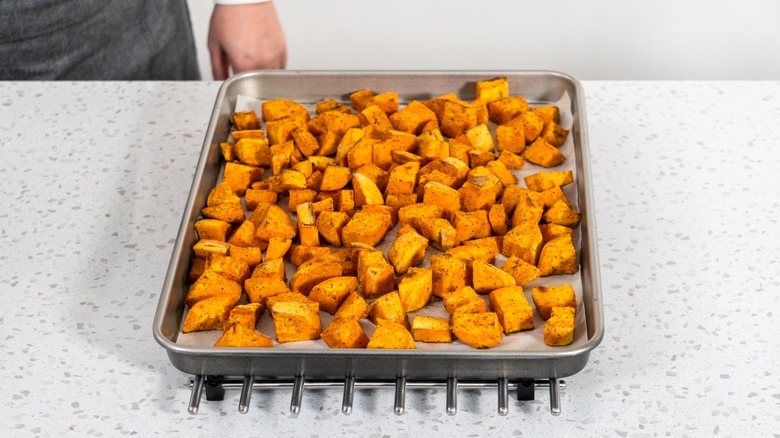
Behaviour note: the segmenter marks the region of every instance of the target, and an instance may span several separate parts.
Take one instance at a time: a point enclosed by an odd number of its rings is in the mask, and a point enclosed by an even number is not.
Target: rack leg
[[[457,414],[457,389],[458,383],[457,378],[453,377],[449,377],[447,381],[446,392],[446,410],[447,414],[451,416]]]
[[[560,380],[556,378],[550,378],[549,381],[550,403],[550,407],[552,415],[556,416],[560,415],[561,411],[560,400]]]
[[[254,376],[245,376],[244,378],[240,396],[238,409],[240,413],[245,414],[248,412],[249,408],[252,391],[254,384]]]
[[[394,411],[395,415],[403,415],[405,408],[406,377],[401,376],[396,379],[395,388]]]
[[[194,380],[191,394],[188,407],[188,411],[191,415],[195,415],[198,411],[203,389],[205,377],[204,375],[196,375]]]
[[[505,377],[498,380],[498,411],[499,415],[504,416],[508,415],[508,401],[509,397],[508,378]]]
[[[352,410],[354,397],[355,379],[353,376],[346,376],[344,384],[344,388],[342,408],[342,412],[346,415],[351,414]]]
[[[298,414],[300,411],[302,402],[304,383],[304,378],[301,374],[295,377],[293,385],[293,391],[290,409],[291,414]]]

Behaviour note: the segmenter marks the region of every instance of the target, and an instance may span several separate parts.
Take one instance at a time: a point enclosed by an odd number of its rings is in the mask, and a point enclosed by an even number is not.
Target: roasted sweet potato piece
[[[369,309],[368,318],[377,325],[379,319],[391,321],[402,325],[408,330],[410,327],[406,312],[403,307],[398,292],[394,291],[383,295],[369,305]]]
[[[248,303],[250,304],[237,305],[230,311],[229,316],[226,322],[223,330],[227,331],[231,325],[236,324],[241,325],[241,326],[250,330],[255,330],[256,325],[258,320],[264,311],[264,307],[259,303]]]
[[[540,135],[540,138],[544,139],[546,142],[555,147],[561,146],[565,141],[569,132],[553,121],[550,121],[545,124]]]
[[[273,340],[253,329],[250,329],[239,324],[230,324],[221,337],[215,342],[214,347],[254,348],[269,348],[273,347]]]
[[[320,303],[320,309],[333,315],[352,292],[357,290],[358,281],[356,277],[348,276],[341,276],[324,280],[312,288],[308,296],[312,300]]]
[[[207,259],[212,254],[226,256],[230,250],[230,245],[222,241],[206,239],[200,239],[193,247],[193,252],[197,258]]]
[[[553,206],[556,202],[561,201],[567,206],[571,206],[567,198],[559,186],[555,186],[540,192],[533,192],[539,194],[539,198],[542,202],[545,208],[549,208]]]
[[[575,248],[573,244],[571,235],[564,234],[546,243],[542,249],[539,256],[538,267],[540,271],[540,276],[544,276],[568,274],[575,274],[578,270],[578,266]]]
[[[363,297],[357,292],[353,291],[348,296],[341,305],[334,315],[334,319],[345,318],[358,320],[367,316],[369,306]]]
[[[488,103],[488,109],[489,119],[495,123],[501,125],[521,115],[529,110],[528,102],[523,98],[519,96],[511,96],[513,97],[508,97]]]
[[[185,319],[182,330],[185,333],[196,331],[213,330],[222,330],[231,310],[235,305],[237,301],[234,296],[220,295],[208,298],[197,302],[192,305]]]
[[[430,264],[432,271],[432,290],[434,296],[441,297],[447,293],[459,290],[467,285],[467,267],[465,262],[449,254],[435,254],[430,256]]]
[[[317,228],[325,240],[332,245],[337,246],[342,246],[342,229],[350,222],[350,218],[345,212],[323,212],[317,217],[316,222]]]
[[[231,223],[238,223],[244,221],[246,217],[243,208],[241,204],[227,203],[223,203],[210,207],[206,207],[202,209],[202,214],[207,218],[215,219]]]
[[[275,205],[270,205],[262,221],[256,230],[256,236],[261,239],[267,241],[272,237],[280,237],[284,239],[293,239],[297,234],[296,228],[288,214],[282,208]]]
[[[551,311],[551,317],[545,322],[543,340],[546,345],[555,346],[563,346],[571,344],[573,342],[575,326],[574,320],[575,310],[573,307],[553,307]]]
[[[249,111],[245,112],[234,112],[232,116],[233,123],[236,130],[241,130],[260,129],[260,124],[259,120],[255,111]]]
[[[307,122],[307,118],[295,116],[272,121],[266,122],[266,134],[270,145],[274,145],[281,144],[292,139],[292,132],[298,129],[308,129]]]
[[[207,207],[214,207],[224,203],[237,204],[241,205],[241,200],[235,193],[230,185],[224,182],[211,189],[207,198]]]
[[[384,204],[384,199],[382,194],[377,185],[367,176],[361,173],[354,173],[352,176],[352,184],[355,194],[355,206],[359,207],[368,204]]]
[[[505,151],[517,154],[522,153],[525,148],[525,137],[522,125],[518,126],[500,125],[496,129],[496,138],[497,146],[499,151]]]
[[[403,132],[419,135],[426,124],[432,121],[438,124],[436,114],[419,101],[413,100],[406,107],[390,116],[390,121],[392,122],[394,129]]]
[[[267,167],[272,165],[272,154],[269,145],[268,139],[247,138],[243,138],[234,143],[233,150],[237,159],[246,165],[255,166],[262,166]]]
[[[544,287],[536,287],[532,288],[532,299],[537,310],[542,318],[546,320],[550,318],[553,307],[570,307],[576,310],[576,296],[573,288],[571,284],[563,284],[563,285]]]
[[[225,168],[223,176],[223,182],[229,185],[238,196],[243,196],[252,183],[261,180],[263,173],[263,168],[233,162],[225,163]]]
[[[542,191],[550,188],[554,186],[563,186],[573,182],[573,173],[570,169],[565,171],[543,171],[525,177],[524,182],[529,190],[538,191]]]
[[[574,230],[567,226],[559,225],[550,223],[548,224],[540,224],[539,227],[543,237],[543,244],[545,244],[556,237],[564,234],[568,234],[573,237]]]
[[[508,220],[505,208],[499,204],[495,204],[490,207],[490,209],[488,213],[488,217],[491,229],[493,234],[500,236],[502,236],[508,232]]]
[[[514,278],[509,274],[492,265],[479,260],[474,260],[472,264],[473,280],[474,289],[479,293],[487,293],[500,288],[517,285]]]
[[[543,214],[542,219],[544,222],[567,226],[574,226],[580,221],[580,214],[573,210],[571,208],[566,200],[558,200]]]
[[[296,102],[285,99],[274,99],[263,102],[261,110],[263,119],[266,122],[278,120],[290,117],[300,117],[308,120],[309,116],[308,110],[303,106]]]
[[[442,217],[447,218],[451,217],[457,211],[461,209],[461,194],[456,190],[443,184],[436,182],[429,182],[424,185],[423,203],[438,206],[442,213]]]
[[[357,268],[358,290],[364,297],[371,298],[376,298],[393,290],[394,284],[394,268],[385,259],[380,251],[372,250],[360,251],[357,257]]]
[[[404,225],[409,224],[419,231],[422,229],[422,224],[433,219],[442,218],[442,210],[438,206],[429,204],[419,203],[409,205],[399,209],[398,213],[399,221]]]
[[[396,275],[404,275],[412,266],[416,266],[423,262],[428,245],[428,239],[415,232],[410,232],[397,237],[388,252],[388,260],[393,265]]]
[[[404,325],[382,319],[379,319],[373,335],[369,341],[367,348],[372,349],[415,349],[414,341],[411,334]]]
[[[478,176],[467,180],[458,191],[461,195],[462,207],[463,211],[472,211],[480,209],[489,209],[492,205],[496,203],[497,195],[501,188],[501,184],[496,177],[491,178],[487,176]]]
[[[285,282],[279,279],[261,278],[250,278],[244,281],[244,289],[250,302],[253,303],[259,303],[265,305],[267,299],[280,294],[290,292]]]
[[[282,259],[289,250],[293,240],[274,236],[269,239],[265,257],[265,261],[276,259]]]
[[[286,281],[286,271],[283,259],[271,259],[255,267],[251,274],[251,278],[256,278],[275,279],[284,282]]]
[[[522,157],[506,150],[503,150],[498,156],[497,160],[501,162],[509,169],[519,169],[523,168],[526,162]]]
[[[232,257],[213,254],[209,254],[205,268],[214,272],[224,277],[239,283],[240,285],[247,278],[250,276],[250,270],[248,264],[243,260]]]
[[[455,212],[452,219],[452,224],[456,232],[456,242],[461,243],[472,238],[483,238],[491,236],[491,228],[488,216],[488,212],[484,210],[476,210],[471,212],[457,211]]]
[[[529,110],[540,117],[545,125],[551,122],[559,123],[560,115],[560,109],[556,106],[542,106],[538,107],[534,107]]]
[[[452,319],[452,331],[455,336],[464,343],[474,348],[491,348],[501,343],[503,335],[503,328],[500,323],[496,314],[492,312],[487,312],[483,313],[455,313]]]
[[[300,265],[290,281],[290,289],[307,295],[315,285],[329,278],[341,276],[343,271],[341,258],[331,254],[326,254],[309,260]]]
[[[323,340],[330,348],[365,348],[370,340],[360,325],[357,319],[351,318],[335,318],[320,335]]]
[[[519,257],[530,264],[536,265],[537,258],[542,248],[542,236],[538,224],[531,221],[525,221],[512,229],[505,235],[503,241],[502,254],[508,257],[515,256]]]
[[[390,215],[380,213],[359,211],[354,214],[352,218],[342,230],[342,242],[346,248],[354,243],[362,243],[371,246],[375,246],[383,240],[388,230],[392,229],[392,221]]]
[[[432,270],[429,268],[411,268],[398,284],[398,291],[403,307],[408,313],[423,308],[430,300],[432,293]]]
[[[422,222],[421,230],[421,234],[428,239],[433,247],[442,251],[447,251],[454,247],[457,243],[457,232],[447,219],[440,218]]]
[[[244,261],[249,265],[250,269],[253,269],[257,266],[262,263],[262,247],[246,247],[230,246],[230,256],[236,258],[240,259]]]
[[[213,271],[207,269],[198,279],[196,282],[191,285],[186,296],[185,305],[191,307],[197,302],[214,297],[221,296],[229,297],[235,304],[240,298],[242,294],[242,289],[241,284],[227,278]]]
[[[319,304],[314,302],[280,301],[275,303],[269,308],[273,317],[277,340],[282,343],[289,342],[318,339],[320,336],[322,329],[321,321],[319,315]]]
[[[301,204],[296,207],[296,211],[298,220],[298,234],[302,245],[311,246],[319,246],[319,235],[314,208],[312,202],[307,202]]]
[[[441,130],[443,134],[453,138],[458,136],[477,125],[477,111],[467,102],[462,101],[455,99],[444,101],[440,120]]]
[[[501,269],[513,277],[518,286],[523,286],[535,279],[539,277],[540,271],[536,266],[532,265],[520,258],[515,256],[512,256],[507,259]]]
[[[488,103],[502,99],[509,96],[509,90],[507,78],[498,78],[490,81],[478,81],[476,84],[476,95],[478,99],[486,103]]]
[[[533,311],[525,296],[521,286],[511,286],[497,289],[489,294],[490,309],[495,312],[506,334],[526,330],[534,329],[533,315]]]
[[[415,162],[411,162],[400,166],[395,167],[390,173],[386,190],[386,195],[395,194],[408,194],[415,193],[415,190],[418,178],[418,173],[420,169],[419,163]]]
[[[230,223],[215,219],[202,219],[195,222],[194,226],[197,232],[199,239],[210,240],[225,241],[227,240],[227,236],[232,227]]]
[[[522,154],[522,156],[526,161],[548,168],[557,166],[564,162],[566,158],[558,149],[551,145],[541,138],[537,138]]]
[[[446,318],[440,318],[420,315],[415,317],[412,322],[412,329],[413,339],[420,342],[439,343],[447,343],[452,342],[451,332],[449,322]]]
[[[448,313],[452,316],[458,313],[481,313],[486,312],[487,308],[485,301],[480,297],[479,297],[474,289],[468,286],[465,286],[455,291],[446,293],[442,296],[443,304]]]

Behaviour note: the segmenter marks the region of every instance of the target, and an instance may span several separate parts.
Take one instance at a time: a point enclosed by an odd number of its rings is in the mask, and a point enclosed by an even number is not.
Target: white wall
[[[419,70],[482,70],[545,69],[563,71],[583,80],[616,79],[780,79],[780,2],[771,0],[477,0],[275,0],[288,40],[288,69]],[[189,0],[204,79],[212,77],[205,43],[212,0]]]

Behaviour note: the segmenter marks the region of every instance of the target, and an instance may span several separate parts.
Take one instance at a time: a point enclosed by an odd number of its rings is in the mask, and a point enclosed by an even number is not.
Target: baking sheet
[[[528,301],[534,309],[534,329],[505,335],[502,343],[490,350],[495,351],[520,352],[554,352],[561,347],[546,346],[543,341],[544,320],[540,317],[531,298],[531,287],[572,284],[577,300],[574,340],[568,347],[582,347],[588,343],[586,316],[583,303],[583,290],[581,272],[571,275],[559,275],[536,279],[523,287]],[[571,170],[574,175],[574,183],[561,188],[575,209],[579,212],[579,201],[576,186],[578,177],[575,156],[574,135],[569,135],[563,145],[558,148],[568,158],[561,165],[547,169],[527,162],[522,169],[512,170],[518,178],[520,187],[525,187],[523,177],[542,171],[556,171]],[[304,341],[285,343],[276,343],[273,319],[267,310],[261,317],[257,326],[258,331],[274,339],[274,348],[316,350],[329,348],[322,340]],[[210,348],[222,334],[222,331],[211,331],[183,333],[180,328],[176,343],[182,347],[199,348]],[[573,123],[572,104],[570,97],[566,91],[559,100],[553,101],[529,101],[530,106],[555,105],[560,109],[560,125],[571,132]],[[464,344],[453,336],[453,343],[433,343],[415,342],[416,348],[420,350],[459,351],[476,351],[471,347]],[[233,111],[244,111],[255,110],[259,117],[263,101],[251,96],[239,95]],[[416,315],[427,315],[447,318],[449,316],[439,299],[422,309],[408,314],[410,323]],[[377,247],[386,255],[395,238],[397,229],[401,226],[396,226]],[[578,257],[581,261],[581,234],[579,226],[574,229],[574,242]],[[363,319],[359,323],[370,338],[375,327],[370,321]],[[320,312],[324,330],[334,317],[326,312]],[[423,267],[429,267],[429,256],[441,252],[429,246]],[[294,274],[296,267],[286,260],[288,280]],[[507,258],[500,253],[496,258],[495,266],[502,267]],[[298,101],[313,113],[316,102]],[[281,197],[280,202],[284,208],[287,197]],[[489,294],[479,294],[486,302]],[[491,131],[495,134],[495,125],[490,122]],[[396,90],[372,90],[376,92],[394,91]],[[510,87],[510,95],[517,95]],[[400,102],[398,108],[402,108],[405,102]],[[266,169],[266,178],[270,171]],[[350,102],[342,102],[348,106]],[[338,96],[332,96],[338,100]]]

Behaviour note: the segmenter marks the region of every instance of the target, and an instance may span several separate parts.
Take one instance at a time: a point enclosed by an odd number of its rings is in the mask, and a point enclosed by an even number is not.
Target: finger
[[[224,80],[228,78],[228,66],[226,54],[219,48],[209,48],[212,67],[212,73],[215,80]]]

